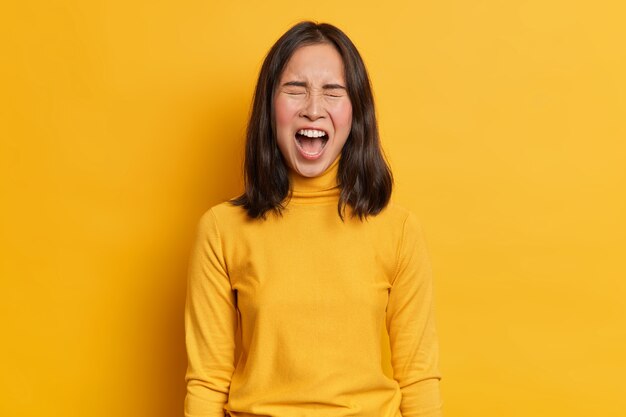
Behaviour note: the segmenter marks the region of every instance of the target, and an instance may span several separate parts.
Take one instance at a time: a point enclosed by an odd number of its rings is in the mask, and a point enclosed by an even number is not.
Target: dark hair
[[[293,26],[276,41],[265,58],[257,82],[247,132],[244,166],[245,193],[229,201],[234,205],[244,207],[251,218],[265,218],[265,213],[271,210],[282,215],[283,203],[290,194],[288,168],[277,144],[275,131],[274,94],[284,68],[295,51],[302,46],[324,43],[333,45],[342,57],[348,93],[352,106],[352,120],[351,131],[342,149],[338,168],[337,181],[341,189],[337,211],[342,221],[346,203],[352,208],[352,216],[358,215],[361,220],[369,215],[376,215],[384,209],[390,200],[393,182],[393,176],[381,149],[373,96],[369,78],[363,60],[351,40],[338,28],[329,24],[304,21]]]

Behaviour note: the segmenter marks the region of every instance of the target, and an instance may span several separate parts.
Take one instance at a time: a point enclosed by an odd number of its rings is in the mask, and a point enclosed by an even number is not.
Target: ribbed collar
[[[327,167],[321,174],[315,177],[306,177],[301,175],[292,169],[289,169],[289,177],[292,194],[291,201],[295,203],[306,204],[311,204],[333,202],[337,203],[341,189],[337,182],[337,176],[341,154],[339,154],[332,164]]]

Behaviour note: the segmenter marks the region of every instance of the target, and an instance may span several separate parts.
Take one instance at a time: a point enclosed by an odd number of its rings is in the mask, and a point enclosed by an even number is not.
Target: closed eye
[[[347,92],[345,87],[341,85],[337,84],[328,84],[324,86],[324,91],[326,96],[335,98],[344,97]]]
[[[286,90],[283,92],[289,95],[304,95],[306,92],[303,90]]]

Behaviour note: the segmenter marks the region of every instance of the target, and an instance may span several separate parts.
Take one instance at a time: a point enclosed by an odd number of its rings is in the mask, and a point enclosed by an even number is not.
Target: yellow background
[[[0,94],[1,275],[0,416],[64,417],[182,416],[185,365],[183,318],[186,262],[194,226],[203,210],[240,192],[243,137],[254,82],[265,53],[281,33],[305,17],[333,23],[345,30],[363,54],[374,85],[383,144],[396,177],[395,199],[416,212],[423,221],[434,267],[445,415],[466,417],[511,416],[622,416],[626,409],[626,264],[626,85],[625,8],[620,1],[468,1],[364,2],[126,1],[27,1],[4,3],[0,15]]]

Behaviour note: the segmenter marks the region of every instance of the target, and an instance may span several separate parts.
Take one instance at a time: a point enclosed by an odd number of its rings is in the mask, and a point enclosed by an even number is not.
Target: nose
[[[316,120],[324,117],[323,96],[321,94],[309,93],[307,97],[299,116],[308,118],[310,120]]]

